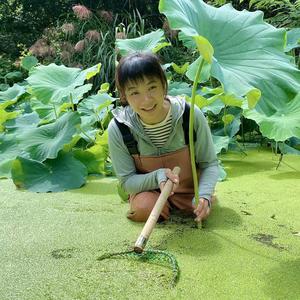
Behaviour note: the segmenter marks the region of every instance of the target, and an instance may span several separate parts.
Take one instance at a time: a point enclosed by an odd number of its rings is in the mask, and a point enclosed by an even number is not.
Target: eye
[[[150,90],[156,89],[158,87],[154,85],[152,86],[150,86],[149,89]]]
[[[138,95],[139,93],[136,91],[132,91],[134,92],[130,93],[130,96]]]

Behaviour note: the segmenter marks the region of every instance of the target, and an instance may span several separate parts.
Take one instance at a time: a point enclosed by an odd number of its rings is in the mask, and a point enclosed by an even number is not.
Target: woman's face
[[[144,122],[148,124],[153,124],[161,122],[164,118],[169,108],[169,101],[164,101],[165,97],[165,91],[162,81],[157,77],[144,77],[144,79],[136,82],[134,81],[129,82],[125,87],[125,93],[126,99],[128,103]]]

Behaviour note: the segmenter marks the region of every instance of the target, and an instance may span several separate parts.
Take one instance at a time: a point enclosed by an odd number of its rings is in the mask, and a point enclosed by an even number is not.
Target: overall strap
[[[123,123],[121,123],[115,119],[114,120],[120,131],[122,135],[124,143],[127,147],[129,152],[132,156],[134,154],[139,154],[138,148],[137,147],[137,143],[132,134],[128,126]],[[185,144],[189,146],[189,122],[190,106],[186,101],[185,103],[185,107],[183,115],[183,121],[182,125],[184,133],[185,140]],[[193,136],[194,142],[196,139],[196,134],[194,129],[193,131]]]
[[[121,123],[115,118],[114,120],[120,131],[122,135],[124,143],[128,149],[128,150],[131,155],[135,154],[139,154],[138,148],[137,147],[137,143],[132,134],[128,126],[123,123]]]
[[[184,134],[185,140],[185,144],[188,145],[189,145],[189,128],[190,110],[190,106],[185,100],[185,106],[183,116],[183,123],[182,123]],[[193,131],[193,137],[194,143],[196,140],[196,133],[194,129]]]

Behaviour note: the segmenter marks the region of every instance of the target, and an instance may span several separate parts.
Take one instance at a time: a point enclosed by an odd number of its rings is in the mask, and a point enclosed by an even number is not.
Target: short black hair
[[[125,97],[125,88],[128,83],[132,81],[134,82],[143,81],[145,77],[156,77],[160,79],[167,94],[168,85],[166,76],[162,68],[159,60],[157,56],[151,53],[145,52],[136,52],[121,58],[116,70],[115,81],[116,79],[116,85],[119,92],[122,105],[127,105]]]

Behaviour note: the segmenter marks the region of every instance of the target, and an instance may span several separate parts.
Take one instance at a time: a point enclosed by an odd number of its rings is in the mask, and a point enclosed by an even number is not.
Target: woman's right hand
[[[179,184],[179,176],[172,173],[171,169],[167,169],[169,168],[165,169],[165,173],[167,178],[171,180],[173,183],[173,189],[171,193],[170,194],[171,197],[174,193]],[[167,181],[162,181],[160,184],[160,190],[162,191],[163,188],[166,182]]]

